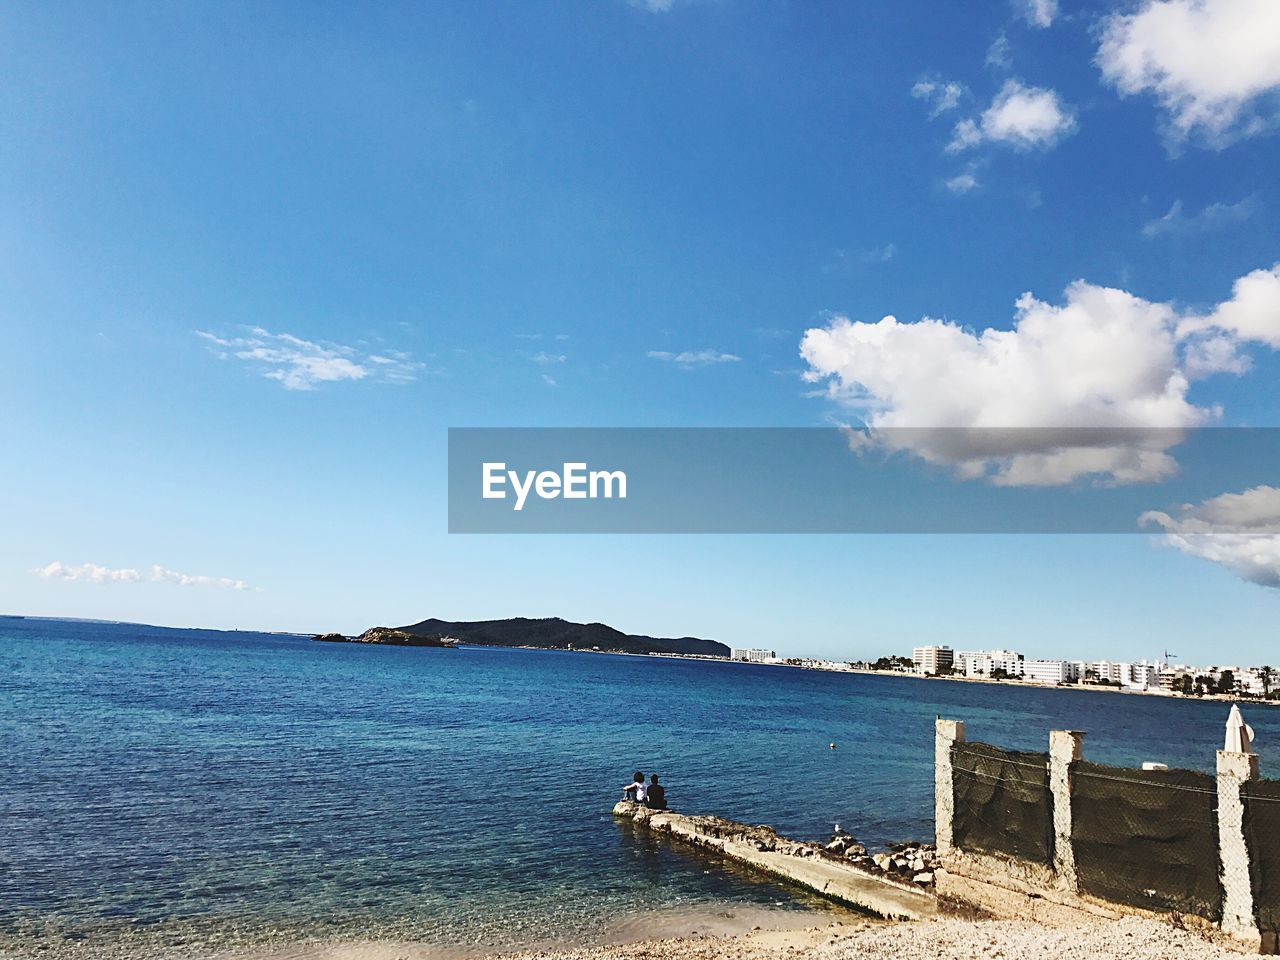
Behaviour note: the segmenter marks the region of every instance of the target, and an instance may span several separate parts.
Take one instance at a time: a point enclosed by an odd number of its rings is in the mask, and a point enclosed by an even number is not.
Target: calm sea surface
[[[634,769],[661,773],[675,808],[770,824],[795,837],[825,838],[837,821],[869,844],[931,836],[933,719],[939,714],[967,720],[970,738],[1043,751],[1051,728],[1085,729],[1088,758],[1125,765],[1149,760],[1212,771],[1227,706],[1124,695],[823,673],[736,664],[472,647],[454,651],[333,645],[271,635],[0,618],[0,955],[40,950],[250,943],[328,937],[402,937],[454,943],[519,943],[553,930],[571,936],[632,912],[709,903],[814,904],[793,892],[734,873],[614,823],[608,811]],[[1253,706],[1245,715],[1257,732],[1265,775],[1278,776],[1270,745],[1280,743],[1280,710]]]

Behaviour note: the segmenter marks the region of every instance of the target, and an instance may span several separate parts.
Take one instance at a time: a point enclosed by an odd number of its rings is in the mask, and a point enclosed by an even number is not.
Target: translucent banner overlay
[[[1267,535],[1280,533],[1280,428],[1126,429],[868,429],[834,428],[454,428],[449,431],[449,529],[451,533],[1131,533]]]

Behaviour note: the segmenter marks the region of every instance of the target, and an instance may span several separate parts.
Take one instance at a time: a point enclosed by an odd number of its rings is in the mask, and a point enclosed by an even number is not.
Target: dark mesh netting
[[[998,853],[1051,866],[1053,853],[1051,800],[1049,790],[1047,754],[1007,751],[982,743],[956,742],[951,751],[954,806],[953,841],[960,850],[968,852]]]
[[[1242,788],[1244,811],[1244,832],[1249,851],[1251,883],[1254,897],[1255,915],[1260,929],[1270,931],[1280,930],[1280,781],[1256,780],[1243,783]]]
[[[1111,901],[1154,910],[1177,911],[1216,920],[1222,916],[1222,894],[1219,880],[1215,777],[1185,770],[1147,771],[1105,766],[1082,761],[1073,765],[1072,789],[1073,847],[1081,891]]]

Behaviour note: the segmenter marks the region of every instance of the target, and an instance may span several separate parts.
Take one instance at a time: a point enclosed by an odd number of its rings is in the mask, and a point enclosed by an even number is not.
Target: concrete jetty
[[[831,899],[888,919],[917,920],[935,916],[938,911],[937,899],[932,891],[885,874],[872,873],[830,853],[820,845],[781,837],[769,827],[748,825],[712,816],[692,816],[666,811],[653,810],[629,801],[620,801],[613,810],[614,816],[629,819],[650,829],[716,852],[734,861],[760,870],[778,879],[804,887]]]

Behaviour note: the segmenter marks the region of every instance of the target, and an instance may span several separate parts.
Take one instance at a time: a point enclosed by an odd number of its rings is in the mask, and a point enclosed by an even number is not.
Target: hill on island
[[[433,618],[398,628],[408,633],[455,638],[466,644],[515,647],[532,647],[554,649],[593,649],[634,653],[672,653],[727,657],[730,652],[729,647],[716,641],[691,637],[661,638],[626,634],[603,623],[577,623],[558,618],[515,618],[489,621],[453,622]]]

